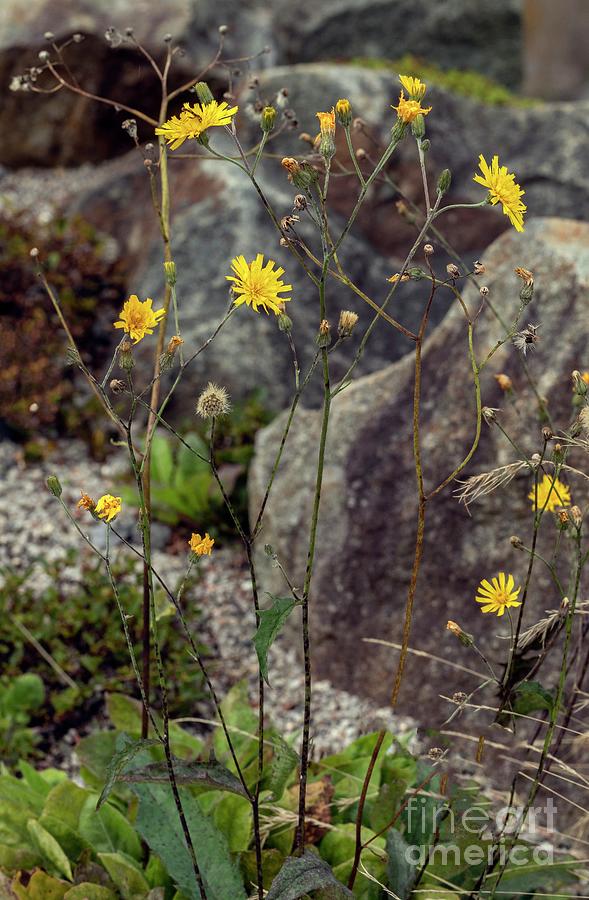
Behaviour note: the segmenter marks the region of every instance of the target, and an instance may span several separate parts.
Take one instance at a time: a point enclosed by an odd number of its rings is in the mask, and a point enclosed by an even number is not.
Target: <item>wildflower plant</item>
[[[418,512],[413,566],[408,581],[401,647],[391,691],[391,707],[396,708],[406,663],[429,508],[436,498],[458,478],[477,453],[483,421],[500,429],[500,411],[482,405],[481,375],[500,347],[536,342],[536,325],[519,332],[521,315],[532,297],[533,277],[523,267],[515,274],[524,282],[511,326],[498,321],[499,336],[491,347],[476,353],[474,339],[477,321],[492,310],[486,286],[477,284],[485,265],[464,263],[443,234],[443,220],[449,210],[500,204],[516,231],[524,230],[523,191],[506,167],[480,158],[481,174],[473,177],[489,194],[481,201],[469,204],[445,204],[451,178],[449,170],[438,173],[435,188],[427,165],[427,120],[436,115],[435,104],[423,106],[427,86],[414,76],[400,75],[400,95],[388,125],[389,138],[378,159],[359,158],[352,144],[353,107],[348,99],[325,98],[324,112],[311,111],[321,124],[317,145],[299,159],[268,153],[268,161],[294,186],[292,209],[273,209],[257,170],[270,141],[277,142],[293,117],[278,101],[260,103],[260,136],[251,148],[241,144],[238,103],[233,105],[233,63],[223,58],[224,30],[213,63],[225,67],[230,82],[226,100],[215,99],[202,73],[175,89],[168,89],[168,75],[178,49],[168,40],[162,62],[154,59],[132,37],[128,38],[159,75],[162,93],[159,119],[122,105],[122,110],[148,124],[158,142],[156,158],[146,155],[130,125],[126,127],[143,158],[161,231],[165,292],[154,301],[130,295],[113,327],[124,333],[103,376],[91,372],[83,361],[41,259],[35,254],[41,279],[66,334],[69,350],[117,431],[133,475],[138,501],[141,548],[128,541],[117,525],[131,510],[117,497],[106,492],[96,503],[84,493],[79,505],[103,523],[105,542],[92,541],[65,503],[57,478],[48,486],[72,524],[104,564],[117,605],[142,706],[141,738],[119,750],[111,762],[108,789],[125,776],[134,754],[140,757],[154,740],[164,755],[157,773],[144,763],[135,780],[167,782],[192,885],[190,896],[202,900],[223,895],[212,879],[206,848],[195,839],[187,820],[195,798],[181,786],[209,784],[239,796],[249,807],[252,830],[252,865],[247,888],[257,898],[299,897],[315,889],[329,888],[335,896],[369,896],[361,886],[377,879],[367,866],[372,852],[389,854],[393,871],[401,858],[394,850],[402,835],[394,828],[405,802],[366,837],[372,778],[382,769],[391,740],[384,728],[371,738],[348,824],[352,850],[342,885],[328,864],[305,850],[316,822],[310,814],[313,681],[310,612],[327,443],[334,401],[352,382],[377,324],[382,321],[405,338],[414,359],[413,444]],[[243,727],[231,727],[205,660],[186,620],[181,588],[173,591],[153,561],[151,549],[151,450],[158,431],[163,429],[209,467],[240,539],[250,575],[252,651],[258,659],[257,708],[244,733],[255,744],[245,753]],[[186,443],[167,417],[167,408],[182,377],[223,329],[237,326],[235,317],[263,312],[274,315],[277,335],[294,364],[293,396],[262,500],[246,528],[234,509],[218,466],[217,425],[232,412],[226,387],[210,382],[196,399],[196,413],[208,423],[207,452]],[[291,262],[286,270],[272,259],[273,247],[261,246],[253,260],[237,255],[218,276],[231,282],[231,303],[206,341],[194,347],[182,336],[182,298],[177,295],[168,165],[177,150],[189,147],[195,161],[210,156],[241,171],[262,203]],[[302,584],[296,585],[270,545],[267,551],[284,577],[286,595],[261,606],[254,550],[260,542],[265,512],[299,404],[315,371],[321,374],[323,389],[314,491],[308,531],[307,564]],[[447,473],[430,482],[423,453],[420,417],[422,398],[422,353],[436,292],[445,291],[463,315],[474,402],[474,439],[465,455],[449,464]],[[383,283],[381,296],[369,297],[345,271],[339,255],[376,181],[392,184],[387,165],[402,141],[413,141],[423,188],[423,204],[404,207],[416,230],[400,270]],[[203,677],[217,714],[225,766],[211,759],[183,769],[172,752],[166,660],[163,656],[153,594],[158,584],[174,607],[191,662]],[[305,690],[299,749],[273,742],[273,767],[268,767],[265,701],[268,685],[268,649],[293,610],[299,610]],[[507,484],[524,471],[533,477],[534,536],[545,513],[570,506],[571,494],[559,475],[571,472],[566,460],[573,437],[570,432],[547,459],[548,437],[538,458],[526,458],[467,480],[460,494],[469,503]],[[527,572],[483,578],[475,596],[483,612],[517,614],[503,679],[485,659],[490,674],[486,683],[501,689],[502,711],[516,712],[516,662],[532,568],[538,556],[532,543]],[[558,687],[550,709],[543,749],[526,805],[531,806],[545,770],[563,697],[583,555],[581,549],[582,517],[572,521],[577,577],[558,626],[567,633]],[[143,564],[142,653],[139,659],[112,565],[112,540]],[[275,773],[283,766],[298,773],[289,818],[294,832],[280,851],[278,871],[268,867],[266,818],[274,815]],[[309,365],[302,371],[291,326],[297,315],[297,298],[288,280],[299,265],[315,297],[316,339]],[[501,837],[492,839],[489,865],[464,877],[469,897],[495,896],[506,870],[499,857]],[[67,42],[46,53],[37,76],[49,79],[55,90],[69,90],[100,103],[117,104],[84,91],[62,64]],[[389,312],[394,296],[410,279],[424,285],[424,302],[418,327],[413,330]],[[335,162],[355,192],[355,206],[340,229],[330,216],[330,185]],[[216,550],[205,521],[186,540],[186,576]],[[433,876],[427,861],[412,873],[402,896],[419,896],[431,888]],[[153,372],[141,382],[135,371],[135,344],[152,345]],[[356,355],[340,378],[332,361],[344,340],[356,340]],[[465,647],[480,654],[476,640],[453,621],[447,627]],[[347,306],[369,306],[373,318],[361,330],[357,311],[339,306],[343,288]],[[445,272],[436,271],[435,246],[442,246],[453,258]],[[303,239],[295,229],[301,214],[314,226],[313,238]],[[463,284],[473,281],[480,290],[474,307],[463,298]],[[338,129],[343,131],[349,159],[341,161],[336,153]],[[226,153],[216,147],[216,135],[221,129],[232,145]],[[415,794],[427,789],[433,773],[416,785]],[[430,758],[439,767],[446,755],[438,749]],[[151,652],[156,661],[157,683],[152,685]],[[166,347],[166,322],[175,332]],[[176,99],[184,101],[179,114],[172,113]],[[195,88],[199,102],[191,103],[188,92]],[[470,699],[461,696],[459,710]]]

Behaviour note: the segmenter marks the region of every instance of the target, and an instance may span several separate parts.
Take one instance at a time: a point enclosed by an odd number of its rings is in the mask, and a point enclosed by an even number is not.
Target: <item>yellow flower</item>
[[[95,501],[87,494],[81,490],[81,498],[78,502],[77,507],[88,510],[93,510],[96,505]]]
[[[210,538],[209,534],[205,533],[204,537],[197,533],[193,533],[189,542],[188,542],[191,550],[196,556],[210,555],[214,544],[214,539]]]
[[[405,99],[404,92],[405,91],[401,90],[399,98],[398,106],[392,106],[397,112],[399,120],[406,124],[410,124],[420,115],[426,116],[431,111],[432,107],[423,108],[419,100],[409,99]]]
[[[285,270],[281,267],[274,269],[275,262],[270,259],[264,267],[263,262],[263,254],[259,253],[251,263],[247,263],[243,255],[234,258],[231,265],[234,275],[226,276],[227,280],[233,281],[232,290],[236,296],[234,301],[235,307],[244,304],[252,307],[255,312],[259,311],[258,307],[262,307],[267,314],[270,309],[278,316],[282,311],[282,304],[290,300],[290,297],[279,297],[280,294],[292,290],[292,286],[284,283],[280,278]]]
[[[179,116],[173,116],[162,125],[156,128],[156,134],[162,135],[173,151],[181,146],[185,140],[198,137],[210,127],[231,125],[232,117],[238,112],[238,106],[231,107],[224,101],[220,103],[214,100],[206,104],[197,103],[192,105],[185,103],[182,111]]]
[[[335,133],[335,112],[333,106],[331,112],[317,112],[316,115],[320,122],[320,131],[322,136],[333,136]]]
[[[400,75],[399,79],[402,86],[407,92],[411,100],[421,100],[425,94],[426,90],[426,86],[419,78],[411,76],[404,76]]]
[[[395,283],[398,281],[405,282],[410,280],[410,276],[406,273],[401,274],[399,273],[395,273],[386,280],[391,283]]]
[[[122,508],[122,501],[120,497],[115,497],[109,493],[99,498],[94,511],[99,518],[104,519],[108,523],[120,513]]]
[[[114,323],[114,328],[123,328],[125,332],[129,334],[134,343],[138,342],[147,334],[153,334],[153,330],[166,314],[164,308],[154,311],[152,307],[153,300],[149,298],[141,302],[136,295],[131,295],[128,300],[124,303],[119,320]]]
[[[508,172],[506,166],[499,166],[497,154],[493,158],[490,168],[482,153],[479,158],[479,165],[482,175],[475,174],[473,180],[487,188],[490,193],[490,201],[493,206],[500,202],[503,207],[503,211],[518,232],[524,232],[523,218],[527,208],[521,199],[525,192],[521,188],[515,181],[515,175]]]
[[[571,506],[571,495],[568,486],[558,479],[545,474],[541,482],[538,483],[537,498],[537,507],[536,500],[535,488],[529,493],[528,498],[532,500],[532,505],[534,512],[538,509],[550,512],[559,507]]]
[[[515,588],[515,584],[513,576],[510,573],[506,579],[505,573],[501,572],[497,576],[492,578],[490,583],[486,578],[482,580],[477,590],[476,602],[483,604],[481,611],[484,613],[492,612],[501,617],[504,613],[506,608],[513,607],[519,607],[522,603],[516,599],[520,593],[521,587]]]

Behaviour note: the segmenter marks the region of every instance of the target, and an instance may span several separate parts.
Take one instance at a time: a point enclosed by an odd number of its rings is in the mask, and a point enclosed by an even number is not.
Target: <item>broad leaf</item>
[[[160,857],[181,892],[190,900],[200,900],[200,893],[197,886],[191,860],[172,793],[168,785],[150,784],[133,784],[132,789],[139,799],[139,808],[136,821],[136,827],[153,852]],[[186,819],[196,854],[199,868],[205,883],[208,900],[247,900],[240,873],[232,859],[225,838],[217,829],[211,819],[203,814],[195,797],[187,789],[180,787],[179,791]]]
[[[117,900],[117,896],[113,891],[106,887],[87,882],[83,882],[69,889],[64,896],[64,900]]]
[[[227,841],[229,849],[232,853],[239,853],[247,850],[250,844],[253,824],[251,804],[247,798],[234,795],[224,795],[215,806],[213,812],[213,820],[216,826],[225,837]]]
[[[37,869],[32,875],[25,888],[20,882],[20,877],[12,882],[12,889],[15,896],[22,900],[62,900],[70,886],[67,882],[54,878],[45,872]]]
[[[537,711],[546,710],[551,711],[554,703],[554,696],[548,691],[537,681],[522,682],[515,690],[513,708],[515,712],[524,715],[528,715],[533,712]]]
[[[387,866],[388,878],[388,885],[400,900],[406,900],[410,897],[412,888],[417,875],[417,870],[414,864],[410,861],[408,853],[409,847],[402,834],[392,827],[388,832],[386,838],[386,846],[389,857]]]
[[[89,795],[80,813],[79,824],[79,832],[97,854],[104,853],[111,854],[120,851],[137,860],[141,860],[141,848],[140,841],[134,829],[123,815],[109,803],[104,804],[98,811],[96,807],[97,795]]]
[[[174,760],[173,764],[175,779],[178,784],[199,786],[216,790],[226,791],[246,797],[247,795],[241,781],[226,768],[218,762],[204,763],[186,763],[180,760]],[[129,783],[147,782],[168,784],[170,780],[166,763],[155,762],[143,767],[121,775],[119,780]]]
[[[74,878],[73,877],[70,863],[66,855],[57,840],[35,819],[30,819],[27,827],[32,840],[33,845],[41,854],[51,867],[70,881]]]
[[[270,776],[267,785],[268,789],[271,791],[270,802],[277,802],[282,796],[290,778],[299,763],[299,755],[280,735],[276,735],[273,741],[273,754],[270,769]]]
[[[343,900],[354,896],[350,890],[337,880],[328,864],[313,853],[307,851],[300,857],[289,857],[273,882],[265,900],[297,900],[311,891],[326,888],[331,888],[333,900]]]
[[[272,597],[272,606],[267,609],[259,611],[260,624],[253,640],[259,662],[260,671],[265,681],[269,684],[268,677],[268,651],[285,622],[297,603],[292,597]]]
[[[149,892],[150,887],[142,872],[133,860],[120,853],[99,853],[98,858],[107,871],[124,900],[136,900],[144,897]]]

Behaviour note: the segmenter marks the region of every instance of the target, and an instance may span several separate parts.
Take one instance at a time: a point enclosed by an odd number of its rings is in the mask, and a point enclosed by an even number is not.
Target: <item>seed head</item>
[[[424,254],[427,256],[432,256],[434,252],[434,248],[432,244],[428,243],[427,242],[424,246]]]
[[[513,384],[511,378],[505,374],[501,373],[494,376],[500,387],[502,391],[507,392],[513,390]]]
[[[481,275],[485,274],[486,270],[486,266],[477,259],[473,264],[473,273],[476,275]]]
[[[570,508],[569,513],[572,521],[577,531],[581,526],[583,518],[581,510],[576,504]]]
[[[483,299],[486,299],[489,294],[489,288],[486,286],[481,286],[481,287],[479,291],[480,294]]]
[[[510,542],[512,546],[516,549],[522,550],[524,549],[524,545],[522,540],[517,536],[514,535],[510,537]]]
[[[455,280],[461,276],[460,269],[453,263],[449,263],[446,267],[446,271],[452,280]]]
[[[110,390],[115,394],[121,394],[127,391],[126,383],[119,379],[112,379],[109,384]]]
[[[225,388],[210,382],[207,386],[201,393],[197,400],[196,411],[198,415],[205,419],[217,418],[228,413],[231,407],[229,397]]]

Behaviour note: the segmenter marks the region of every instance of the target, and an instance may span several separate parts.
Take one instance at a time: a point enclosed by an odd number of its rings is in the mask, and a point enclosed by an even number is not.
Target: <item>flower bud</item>
[[[406,128],[406,124],[399,118],[397,118],[391,130],[391,143],[398,143],[404,136]]]
[[[571,376],[573,385],[573,391],[580,397],[585,397],[587,393],[589,385],[582,374],[577,370],[573,371]]]
[[[338,326],[338,336],[341,338],[345,338],[351,336],[354,328],[358,321],[358,315],[352,311],[342,310],[340,314]]]
[[[287,334],[291,334],[292,324],[292,320],[285,312],[281,312],[278,317],[278,326],[280,331]]]
[[[328,347],[331,342],[330,327],[328,321],[324,319],[321,321],[316,339],[317,346],[322,349]]]
[[[173,287],[176,283],[177,279],[176,265],[174,261],[166,261],[163,263],[167,284]]]
[[[452,620],[448,620],[446,627],[451,633],[459,639],[464,646],[472,646],[474,642],[473,637],[462,629],[460,625]]]
[[[554,435],[552,429],[548,426],[544,426],[542,429],[542,435],[545,442],[547,442],[551,440]]]
[[[424,116],[420,114],[412,121],[411,125],[411,129],[413,134],[417,139],[422,139],[425,135],[425,123]]]
[[[421,148],[423,153],[428,153],[431,147],[431,143],[429,139],[425,139],[421,140]]]
[[[260,123],[262,131],[266,134],[271,132],[275,126],[276,116],[276,109],[272,106],[266,106],[262,111]]]
[[[449,169],[444,169],[441,173],[439,177],[437,186],[437,190],[439,194],[443,195],[447,193],[450,187],[451,183],[451,173]]]
[[[513,385],[512,381],[510,377],[503,373],[500,373],[494,376],[499,386],[503,392],[509,392],[513,390]]]
[[[335,108],[336,117],[338,122],[345,127],[349,127],[352,122],[352,108],[349,100],[344,98],[337,101]]]
[[[533,298],[534,288],[533,282],[532,284],[524,284],[520,291],[519,297],[523,304],[527,305]]]
[[[52,475],[47,478],[46,483],[47,487],[52,494],[56,497],[61,497],[62,493],[62,487],[58,478],[56,475]]]
[[[119,365],[124,371],[129,372],[132,370],[135,364],[132,352],[132,345],[130,341],[124,340],[119,347],[118,358]]]
[[[206,105],[212,102],[214,98],[211,91],[206,82],[198,82],[195,87],[197,95],[201,104]]]

